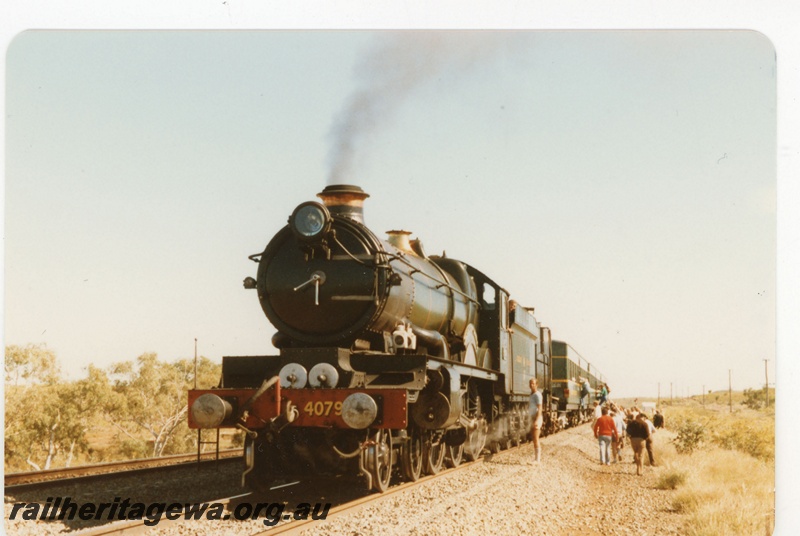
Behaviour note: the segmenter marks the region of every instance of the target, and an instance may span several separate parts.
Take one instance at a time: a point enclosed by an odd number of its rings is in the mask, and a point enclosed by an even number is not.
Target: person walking
[[[649,465],[654,467],[656,464],[654,457],[653,448],[653,442],[654,436],[656,429],[654,425],[647,417],[645,413],[641,413],[644,415],[644,421],[648,427],[649,434],[645,442],[645,445],[648,457]]]
[[[613,418],[608,415],[609,411],[607,407],[603,407],[601,411],[601,417],[595,423],[593,428],[594,434],[598,441],[600,452],[600,461],[601,465],[610,465],[611,459],[610,447],[612,442],[617,440],[617,428]]]
[[[534,446],[535,458],[535,462],[540,462],[541,452],[539,441],[543,420],[543,413],[542,408],[543,400],[542,395],[538,390],[538,384],[536,378],[530,379],[531,394],[529,404],[529,413],[531,418],[532,426],[531,434]]]
[[[625,428],[626,426],[621,411],[612,404],[611,416],[615,423],[617,432],[617,440],[612,443],[612,463],[616,463],[622,460],[621,454],[624,444]]]
[[[627,433],[630,438],[631,445],[634,452],[634,461],[636,465],[637,476],[642,474],[643,452],[646,441],[650,435],[648,427],[643,413],[640,413],[627,424]]]

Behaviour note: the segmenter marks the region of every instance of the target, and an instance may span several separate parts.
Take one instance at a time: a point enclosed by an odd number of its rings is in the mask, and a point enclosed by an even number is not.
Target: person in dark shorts
[[[639,413],[635,418],[630,420],[626,428],[634,453],[634,460],[636,467],[636,475],[642,475],[643,453],[645,447],[646,441],[650,436],[649,428],[646,422],[644,413]]]

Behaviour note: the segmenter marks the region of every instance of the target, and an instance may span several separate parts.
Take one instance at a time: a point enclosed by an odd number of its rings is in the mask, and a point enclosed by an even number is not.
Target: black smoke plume
[[[363,146],[363,141],[371,136],[380,128],[386,126],[397,111],[415,90],[424,84],[440,76],[466,73],[474,66],[494,56],[501,47],[509,42],[510,33],[453,31],[449,32],[430,32],[416,31],[381,35],[378,45],[356,66],[357,88],[334,119],[330,132],[331,143],[329,184],[351,183],[356,152]]]

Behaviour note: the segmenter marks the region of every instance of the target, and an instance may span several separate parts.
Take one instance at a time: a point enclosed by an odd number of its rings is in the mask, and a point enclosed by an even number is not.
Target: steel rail
[[[398,494],[418,488],[439,478],[443,478],[469,468],[475,464],[489,461],[496,455],[490,453],[474,461],[461,463],[458,467],[445,469],[434,475],[427,475],[414,482],[406,482],[395,485],[383,493],[375,493],[352,500],[332,507],[325,519],[309,519],[289,521],[270,528],[252,533],[252,536],[262,536],[295,535],[336,518],[352,513],[362,508],[377,504]],[[81,536],[105,536],[125,534],[141,534],[143,530],[156,528],[152,526],[145,526],[146,518],[135,520],[123,520],[80,530]],[[253,495],[251,492],[219,499],[202,501],[206,503],[215,503],[226,505]],[[183,510],[175,519],[161,517],[157,526],[159,528],[186,521]],[[300,483],[293,482],[270,488],[274,490]],[[220,532],[224,533],[224,525],[219,525]]]
[[[12,473],[4,475],[4,482],[6,490],[13,489],[17,490],[56,485],[73,481],[123,475],[129,473],[185,466],[197,461],[197,453],[184,455],[178,455],[86,465],[68,468],[61,468],[39,471]],[[221,450],[219,460],[225,460],[242,456],[243,448]],[[204,464],[216,461],[214,452],[201,453],[200,463]]]

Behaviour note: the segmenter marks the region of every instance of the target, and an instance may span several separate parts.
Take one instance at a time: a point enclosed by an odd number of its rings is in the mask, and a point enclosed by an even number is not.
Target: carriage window
[[[500,315],[501,323],[501,327],[506,330],[509,326],[508,319],[508,303],[507,294],[500,292],[500,303],[501,311]]]
[[[485,282],[483,285],[482,300],[487,309],[494,309],[495,303],[495,290],[492,286]]]

